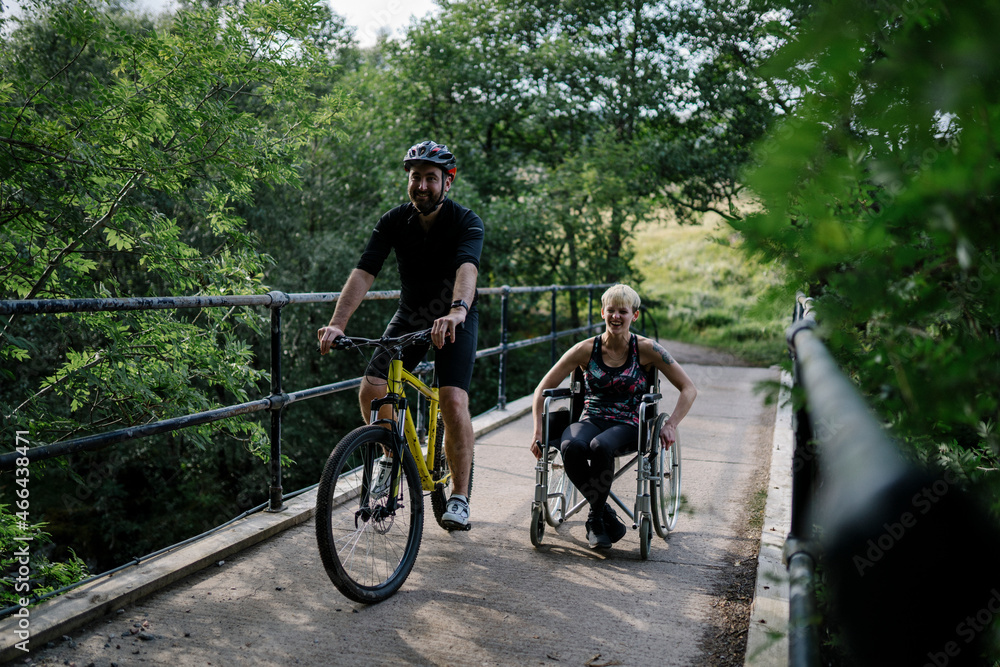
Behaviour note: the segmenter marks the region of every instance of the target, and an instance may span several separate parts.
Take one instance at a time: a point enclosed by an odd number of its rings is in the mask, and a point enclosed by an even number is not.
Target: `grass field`
[[[746,257],[739,249],[739,235],[718,219],[707,216],[703,225],[681,226],[673,222],[643,227],[637,234],[636,265],[643,277],[640,293],[657,321],[660,337],[707,346],[726,351],[756,365],[768,365],[780,362],[786,355],[784,332],[790,322],[794,295],[781,292],[782,278],[779,266],[762,264]]]

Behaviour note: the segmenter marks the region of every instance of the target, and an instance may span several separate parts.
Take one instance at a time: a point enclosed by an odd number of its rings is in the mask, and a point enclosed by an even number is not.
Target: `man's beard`
[[[417,203],[417,198],[414,194],[410,196],[411,202],[418,210],[423,215],[428,215],[434,212],[441,202],[442,199],[429,194],[421,203]]]
[[[423,204],[415,204],[416,207],[421,214],[426,216],[434,212],[440,203],[431,202],[428,198]]]

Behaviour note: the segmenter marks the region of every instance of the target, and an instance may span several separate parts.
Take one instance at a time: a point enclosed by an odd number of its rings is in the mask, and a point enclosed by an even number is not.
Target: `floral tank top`
[[[591,418],[606,420],[638,426],[639,420],[638,411],[642,395],[647,392],[647,373],[639,363],[639,356],[637,336],[631,333],[628,347],[629,351],[624,365],[616,368],[610,368],[603,362],[601,348],[601,336],[595,337],[592,354],[584,372],[586,387],[584,410],[585,415]]]

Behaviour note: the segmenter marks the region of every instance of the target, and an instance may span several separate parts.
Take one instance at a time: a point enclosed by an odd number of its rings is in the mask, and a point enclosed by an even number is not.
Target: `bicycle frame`
[[[392,421],[394,430],[400,442],[405,442],[416,463],[423,491],[434,491],[436,484],[447,484],[450,480],[450,475],[442,479],[434,479],[431,474],[436,450],[439,407],[439,389],[425,384],[417,377],[403,368],[402,359],[393,359],[390,363],[387,381],[387,396],[372,402],[371,423],[376,423],[379,408],[387,403],[393,407]],[[426,454],[422,449],[412,414],[405,395],[405,385],[411,386],[428,401],[428,425]]]
[[[417,555],[424,527],[425,495],[429,496],[435,519],[445,530],[466,529],[468,525],[455,527],[447,519],[445,494],[451,477],[443,449],[437,449],[445,434],[440,421],[440,390],[426,384],[402,366],[401,353],[407,345],[428,342],[430,329],[400,336],[375,339],[341,337],[334,341],[336,350],[375,347],[389,359],[384,395],[371,400],[369,423],[350,432],[337,444],[324,467],[317,492],[316,536],[324,567],[333,584],[348,598],[363,603],[381,602],[396,592],[409,575]],[[430,422],[425,443],[417,428],[405,394],[407,384],[417,392],[417,415],[423,415],[422,399],[426,399]],[[361,394],[382,393],[365,385]]]

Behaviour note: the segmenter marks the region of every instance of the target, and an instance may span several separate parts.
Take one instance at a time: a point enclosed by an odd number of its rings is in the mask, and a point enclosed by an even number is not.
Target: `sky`
[[[391,37],[399,37],[403,28],[409,25],[411,17],[423,18],[430,12],[439,11],[433,0],[328,0],[334,12],[346,18],[348,24],[357,28],[355,36],[361,46],[365,47],[373,45],[381,29],[386,29]],[[176,0],[135,0],[135,7],[140,10],[146,10],[152,13],[158,13],[176,8],[177,4]],[[18,10],[18,0],[0,0],[5,11],[12,11],[16,14]]]
[[[380,28],[387,28],[391,37],[399,37],[402,29],[409,24],[411,16],[423,17],[429,12],[438,10],[433,0],[328,0],[334,12],[346,18],[348,24],[357,28],[356,38],[362,47],[374,45]],[[174,0],[136,0],[136,6],[156,13],[176,7]]]
[[[330,4],[334,12],[346,17],[347,23],[357,28],[356,38],[362,46],[369,46],[374,44],[380,28],[387,28],[391,37],[400,37],[402,27],[409,25],[411,16],[422,18],[432,11],[436,12],[437,8],[432,0],[330,0]]]

